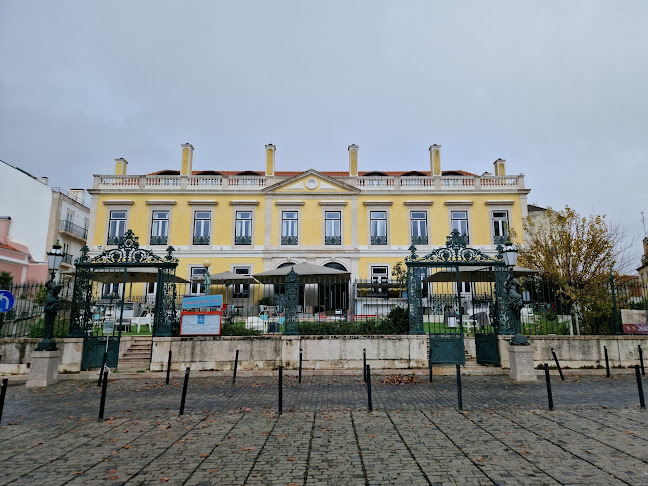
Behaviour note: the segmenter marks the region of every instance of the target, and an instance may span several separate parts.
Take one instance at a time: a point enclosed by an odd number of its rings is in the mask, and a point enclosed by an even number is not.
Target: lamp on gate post
[[[52,339],[53,330],[55,318],[59,308],[59,298],[58,296],[63,286],[55,284],[54,279],[56,274],[64,257],[61,245],[57,242],[53,246],[51,251],[47,253],[48,262],[48,266],[50,273],[50,280],[44,285],[47,290],[44,306],[45,321],[44,328],[44,338],[36,347],[35,351],[57,351],[56,343]]]
[[[210,290],[211,280],[209,270],[211,263],[209,260],[204,260],[203,265],[205,268],[205,295],[210,295]]]
[[[521,332],[521,320],[520,316],[523,305],[522,297],[519,291],[521,287],[512,274],[517,261],[518,253],[518,249],[514,247],[509,237],[504,244],[504,248],[502,252],[504,261],[508,268],[508,275],[505,286],[509,299],[508,306],[511,311],[514,327],[515,334],[509,343],[514,346],[527,346],[531,344]]]

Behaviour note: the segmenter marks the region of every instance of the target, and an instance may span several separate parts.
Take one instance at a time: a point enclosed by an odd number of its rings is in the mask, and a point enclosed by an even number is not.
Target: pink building
[[[13,277],[14,284],[23,284],[26,282],[44,282],[48,276],[48,269],[47,264],[35,261],[30,254],[27,246],[11,241],[8,236],[11,223],[11,217],[5,216],[0,216],[0,271],[9,272]]]

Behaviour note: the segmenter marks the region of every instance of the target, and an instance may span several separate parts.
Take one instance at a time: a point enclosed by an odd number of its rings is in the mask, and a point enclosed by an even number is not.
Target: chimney
[[[188,176],[192,175],[192,165],[193,153],[194,147],[190,143],[186,143],[181,145],[182,149],[182,162],[180,174],[182,176]]]
[[[8,244],[8,237],[9,229],[11,221],[11,217],[7,216],[0,216],[0,244]]]
[[[49,178],[45,176],[39,179],[40,181],[41,182],[46,185],[49,185]]]
[[[505,162],[507,162],[503,159],[499,158],[492,164],[494,164],[494,168],[495,176],[504,176],[506,175],[505,166]]]
[[[81,203],[84,203],[85,197],[85,190],[83,189],[71,189],[69,193],[69,194],[71,198],[76,200]]]
[[[266,176],[275,176],[275,158],[276,146],[272,144],[265,145],[266,153]]]
[[[434,144],[429,147],[430,154],[431,174],[433,176],[442,176],[441,168],[440,155],[440,151],[441,145]]]
[[[119,158],[115,159],[115,175],[126,175],[128,162],[123,158]]]
[[[348,146],[349,156],[349,173],[351,177],[358,177],[358,149],[359,149],[358,145],[352,144]]]

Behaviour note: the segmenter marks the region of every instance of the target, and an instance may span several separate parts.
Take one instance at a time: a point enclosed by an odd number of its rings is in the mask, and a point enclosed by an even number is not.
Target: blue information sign
[[[185,309],[205,308],[212,307],[222,307],[222,297],[221,293],[216,295],[210,295],[190,297],[183,297],[182,308]]]
[[[15,301],[14,297],[10,291],[4,290],[0,290],[0,312],[6,312],[10,310],[14,305]]]

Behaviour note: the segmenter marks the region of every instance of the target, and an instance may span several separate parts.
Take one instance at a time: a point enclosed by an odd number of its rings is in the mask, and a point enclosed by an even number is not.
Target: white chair
[[[137,333],[139,333],[141,326],[147,326],[152,333],[152,327],[153,323],[152,314],[145,311],[138,317],[134,317],[130,319],[132,325],[137,325]]]

